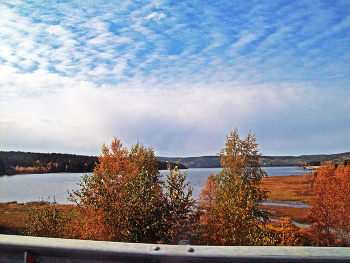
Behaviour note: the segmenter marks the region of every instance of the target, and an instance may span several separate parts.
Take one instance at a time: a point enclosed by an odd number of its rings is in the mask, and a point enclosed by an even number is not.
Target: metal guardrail
[[[96,262],[100,263],[115,262],[346,262],[350,263],[350,248],[302,247],[273,247],[209,246],[175,245],[149,244],[142,244],[111,242],[49,238],[23,236],[5,235],[0,235],[0,262],[37,262],[52,262],[56,263],[61,262]]]

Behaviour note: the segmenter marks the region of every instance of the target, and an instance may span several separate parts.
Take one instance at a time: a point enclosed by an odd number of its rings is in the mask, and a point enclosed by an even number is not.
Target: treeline
[[[202,156],[198,157],[186,157],[182,158],[176,157],[158,157],[159,160],[164,162],[168,161],[169,162],[176,162],[178,159],[184,165],[189,168],[220,168],[221,166],[220,159],[222,158],[219,156]]]
[[[350,159],[350,151],[345,153],[336,154],[328,155],[313,155],[291,156],[260,156],[260,161],[263,166],[303,166],[307,164],[310,165],[313,163],[325,163],[329,161],[336,163],[340,163]],[[190,168],[221,168],[221,162],[220,164],[221,156],[202,156],[200,157],[190,157],[180,158],[158,157],[159,160],[162,161],[176,162],[176,160],[180,159],[181,163]]]
[[[98,157],[90,156],[75,155],[71,154],[49,153],[16,152],[12,151],[7,152],[5,151],[0,151],[0,175],[28,174],[43,173],[59,173],[63,172],[74,173],[87,173],[92,172],[98,162]],[[167,162],[158,162],[159,168],[161,170],[167,170]],[[187,167],[181,164],[178,164],[179,169],[187,169]],[[171,162],[170,164],[172,168],[176,166],[176,162]]]
[[[0,151],[0,175],[6,175],[40,173],[57,173],[64,172],[77,173],[92,172],[95,166],[98,161],[98,157],[55,153],[41,153],[5,151]],[[336,163],[349,162],[350,158],[350,152],[330,155],[313,155],[291,156],[260,156],[259,159],[263,166],[307,166],[318,165],[329,161]],[[169,163],[173,169],[177,164],[179,169],[196,168],[221,168],[221,156],[203,156],[199,157],[172,158],[166,157],[158,157],[158,162],[159,170],[166,170]],[[177,163],[180,159],[179,165]]]
[[[303,166],[307,164],[311,165],[313,162],[313,164],[317,163],[321,163],[325,164],[327,162],[337,163],[341,163],[345,161],[350,160],[350,151],[345,153],[334,154],[326,155],[322,154],[318,155],[313,155],[291,156],[261,156],[261,162],[262,162],[264,166]]]
[[[56,173],[65,172],[76,173],[91,172],[95,166],[98,161],[98,157],[76,155],[70,154],[48,153],[15,152],[13,151],[8,152],[2,151],[0,153],[0,175],[12,175],[16,174],[33,173]]]

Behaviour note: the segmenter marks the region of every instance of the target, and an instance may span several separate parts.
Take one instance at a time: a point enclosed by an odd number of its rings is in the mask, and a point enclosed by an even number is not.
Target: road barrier
[[[350,248],[329,247],[285,247],[233,246],[206,246],[182,245],[143,244],[97,241],[65,239],[22,236],[6,235],[0,235],[0,262],[51,262],[55,263],[78,262],[96,262],[100,263],[115,262],[215,262],[345,262],[350,263]]]

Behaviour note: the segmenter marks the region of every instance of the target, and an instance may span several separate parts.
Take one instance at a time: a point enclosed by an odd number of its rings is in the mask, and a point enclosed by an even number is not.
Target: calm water
[[[15,201],[22,203],[41,200],[41,198],[46,199],[50,197],[52,201],[54,196],[57,202],[62,204],[67,203],[68,191],[71,191],[79,189],[77,183],[81,181],[82,173],[52,173],[50,174],[33,174],[9,176],[4,176],[0,177],[0,202],[6,202]],[[195,198],[198,198],[207,178],[211,173],[215,174],[219,172],[222,168],[199,168],[197,169],[180,170],[183,172],[187,172],[187,177],[190,182],[193,189],[193,194]],[[267,167],[263,169],[271,176],[300,175],[306,173],[305,171],[297,170],[296,167]],[[168,174],[168,171],[161,171],[162,174]]]

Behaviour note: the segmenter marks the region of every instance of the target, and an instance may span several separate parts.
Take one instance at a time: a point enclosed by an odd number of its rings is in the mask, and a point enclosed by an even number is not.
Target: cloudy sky
[[[109,144],[115,136],[120,138],[127,148],[139,141],[153,148],[158,156],[180,157],[189,156],[214,155],[224,146],[226,134],[237,127],[242,138],[250,131],[255,132],[262,155],[290,155],[342,153],[350,150],[350,1],[323,0],[293,1],[230,1],[224,0],[160,1],[96,1],[51,0],[41,1],[1,0],[0,8],[0,150],[11,151],[52,152],[91,155],[99,155],[103,143]]]

